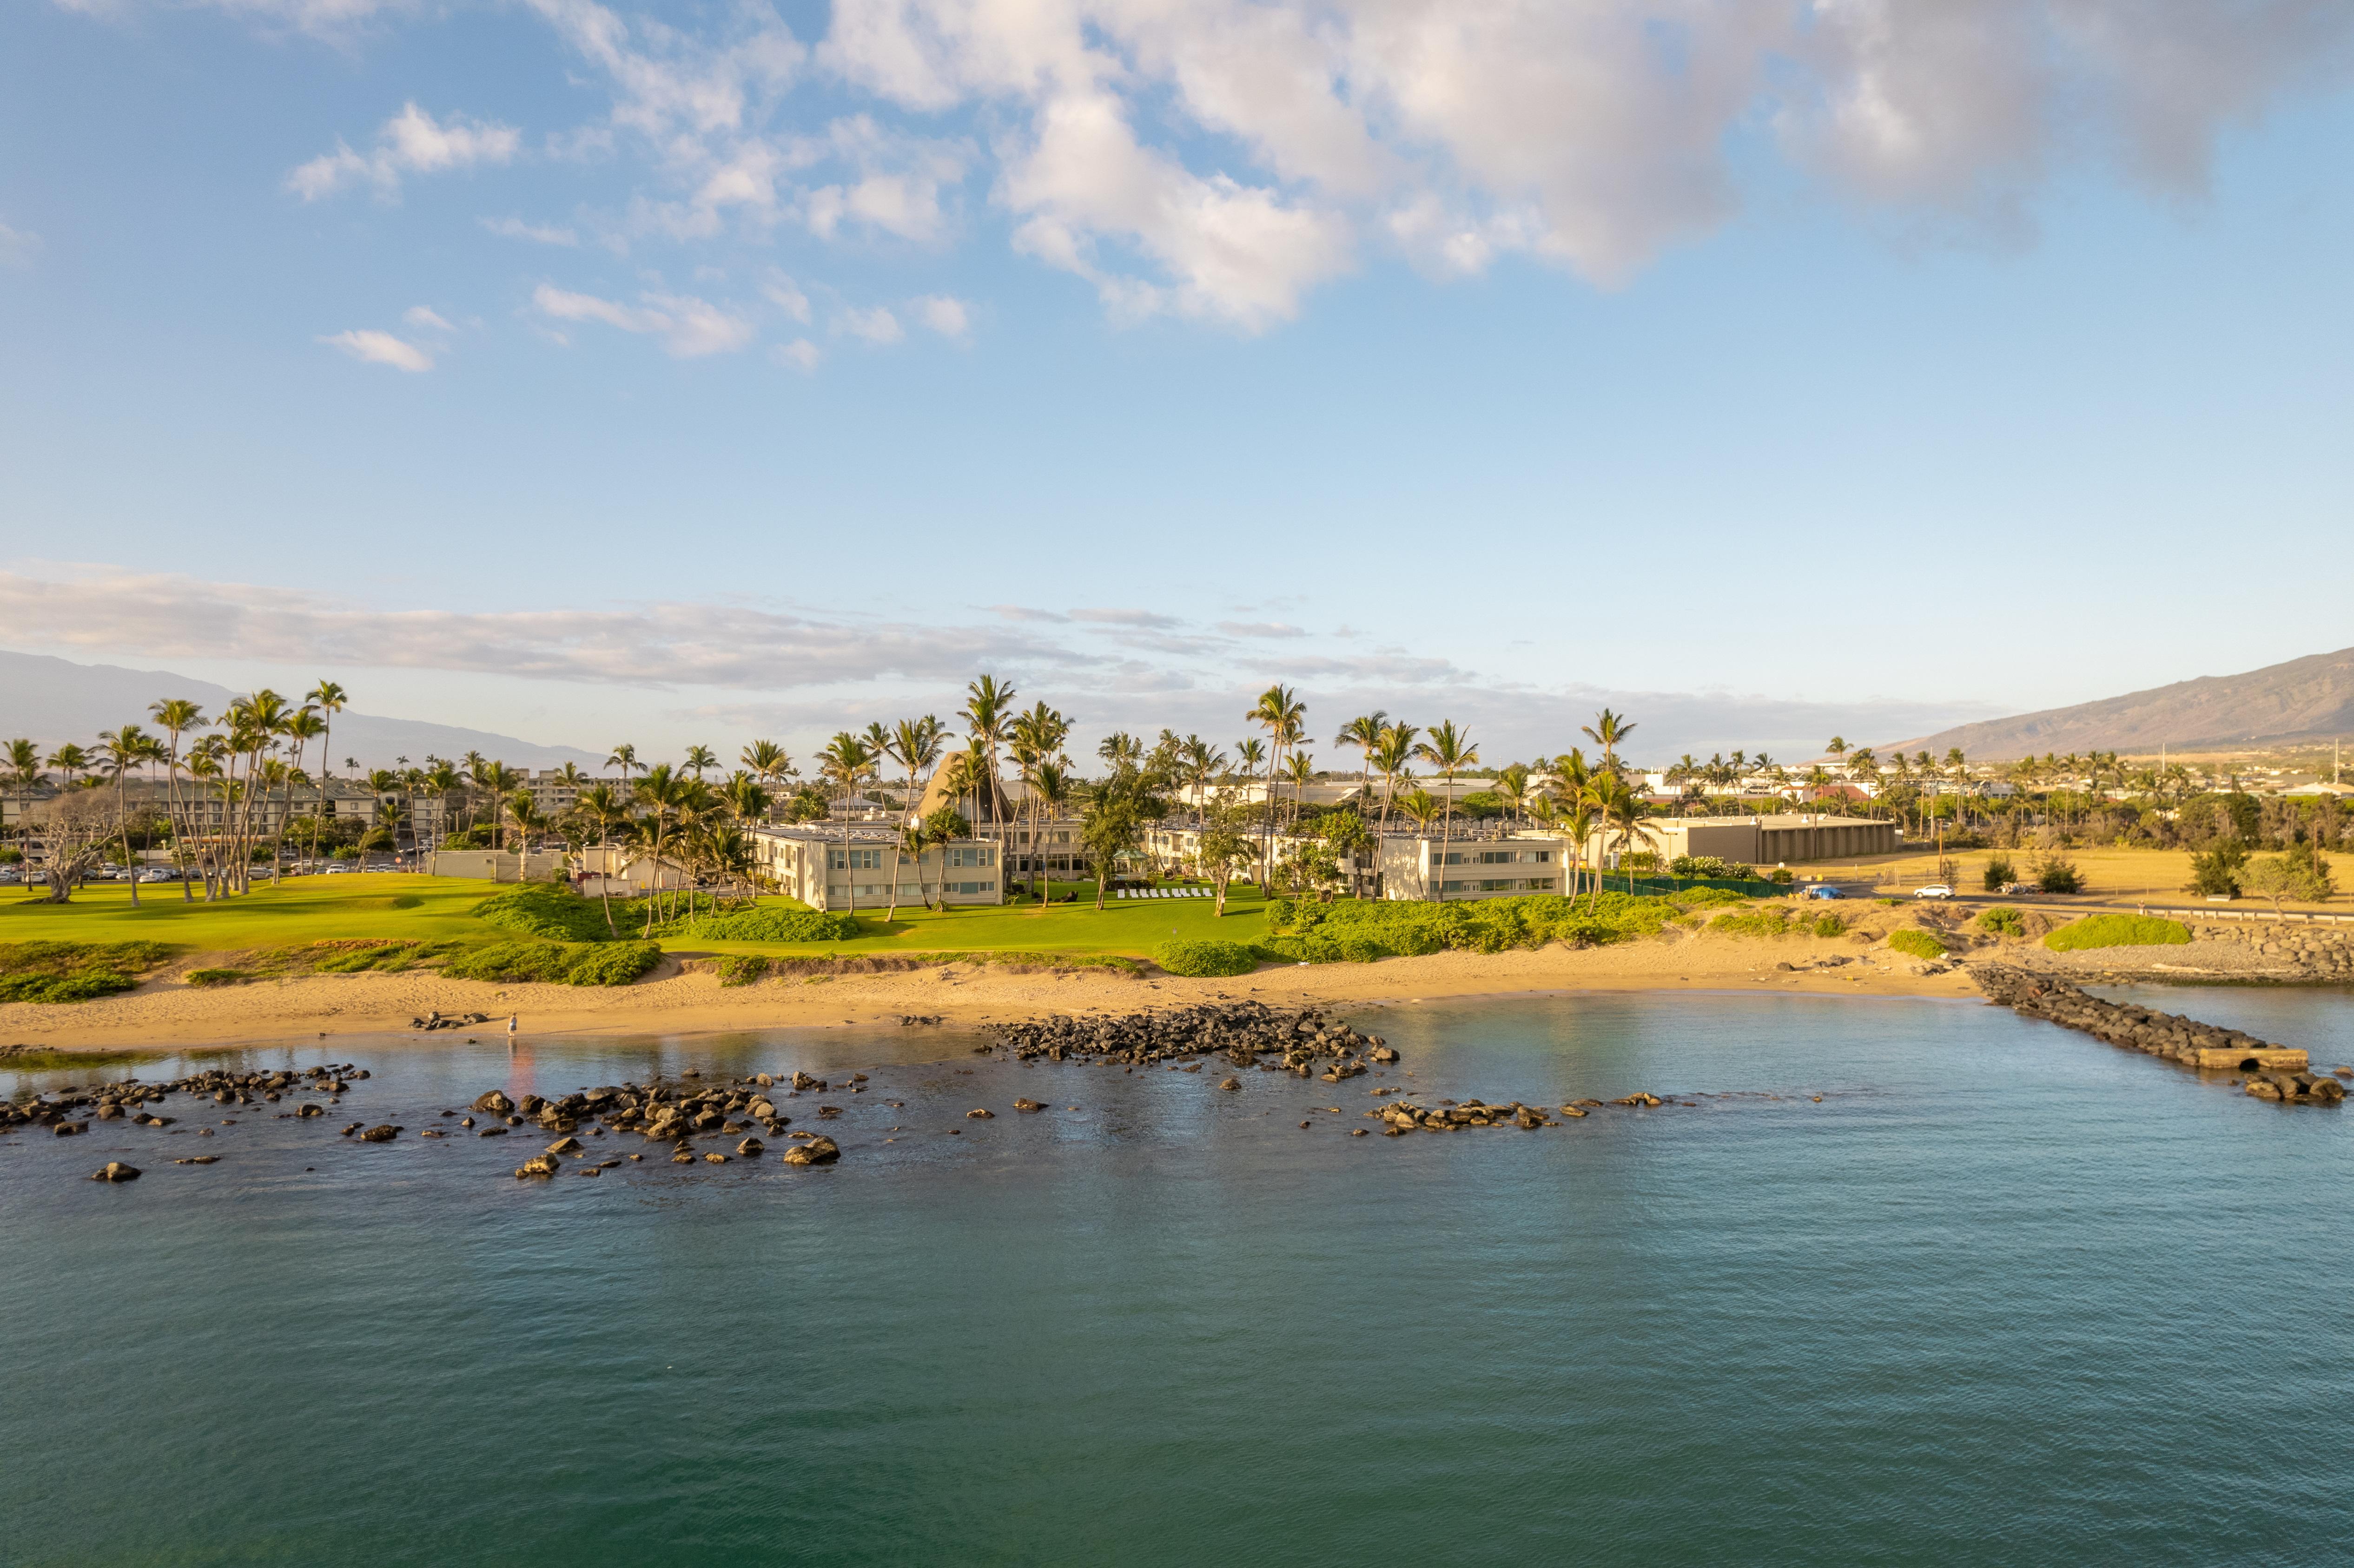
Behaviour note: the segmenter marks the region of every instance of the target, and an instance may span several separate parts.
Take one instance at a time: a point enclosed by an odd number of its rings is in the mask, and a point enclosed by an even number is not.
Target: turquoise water
[[[2320,1563],[2349,1556],[2354,1260],[2341,1217],[2354,1142],[2345,1113],[2265,1106],[2196,1075],[1988,1008],[1944,1001],[1689,996],[1520,1000],[1353,1014],[1405,1050],[1404,1076],[1329,1085],[1266,1072],[1221,1095],[1218,1075],[979,1064],[934,1033],[530,1045],[333,1047],[376,1071],[323,1125],[243,1117],[200,1145],[218,1165],[171,1165],[198,1146],[187,1100],[178,1129],[0,1137],[1,1559],[9,1564],[630,1562]],[[844,1105],[838,1169],[646,1164],[540,1184],[506,1174],[536,1139],[345,1142],[334,1130],[354,1117],[422,1125],[489,1086],[557,1092],[693,1064],[716,1071],[865,1069],[875,1092],[803,1097]],[[1543,1130],[1349,1139],[1341,1131],[1388,1082],[1437,1096],[1550,1102],[1648,1088],[1696,1102]],[[2150,1000],[2354,1060],[2354,1008],[2342,994],[2168,991]],[[122,1187],[83,1179],[117,1156],[148,1172]],[[1056,1108],[1013,1116],[1019,1093]]]

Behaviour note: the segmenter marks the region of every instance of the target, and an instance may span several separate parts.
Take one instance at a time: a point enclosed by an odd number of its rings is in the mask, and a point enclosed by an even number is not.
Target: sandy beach
[[[248,1044],[408,1031],[410,1020],[429,1012],[493,1013],[500,1029],[511,1012],[530,1033],[678,1034],[758,1028],[869,1026],[916,1014],[966,1025],[1061,1012],[1119,1012],[1231,997],[1343,1007],[1493,994],[1737,988],[1841,994],[1971,997],[1977,991],[1965,973],[1842,940],[1754,940],[1679,933],[1659,939],[1604,948],[1441,954],[1364,963],[1267,969],[1249,976],[1197,980],[1082,969],[1025,972],[963,963],[885,973],[771,978],[749,986],[726,987],[702,964],[672,959],[640,983],[613,989],[456,980],[426,972],[311,976],[213,989],[190,989],[177,975],[224,957],[196,954],[129,994],[69,1006],[0,1006],[0,1043],[68,1051]],[[450,1033],[417,1032],[412,1038],[425,1047],[451,1039]]]

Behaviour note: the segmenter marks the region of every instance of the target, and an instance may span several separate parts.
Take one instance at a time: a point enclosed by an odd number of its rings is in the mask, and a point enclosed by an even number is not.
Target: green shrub
[[[1682,908],[1693,910],[1729,906],[1741,906],[1750,902],[1744,895],[1729,889],[1703,887],[1680,891],[1672,896],[1672,902]]]
[[[231,968],[207,968],[190,971],[186,977],[186,982],[192,987],[207,988],[233,985],[252,978],[247,970]]]
[[[1818,938],[1836,938],[1844,934],[1848,928],[1847,920],[1838,914],[1825,914],[1817,917],[1812,923],[1812,934]]]
[[[132,991],[140,974],[167,959],[175,949],[158,942],[78,943],[48,940],[0,945],[0,1002],[70,1003]]]
[[[2158,916],[2116,914],[2094,915],[2055,929],[2045,937],[2044,945],[2052,951],[2066,951],[2122,946],[2186,944],[2192,939],[2187,926]]]
[[[1994,892],[2017,880],[2014,865],[2008,856],[1999,853],[1990,857],[1984,869],[1981,885],[1985,891]]]
[[[2250,857],[2247,849],[2236,840],[2226,838],[2191,857],[2192,878],[2187,891],[2209,896],[2238,897],[2243,891],[2242,879]]]
[[[2049,894],[2076,894],[2083,892],[2083,878],[2077,867],[2056,853],[2033,868],[2035,881],[2041,891]]]
[[[600,906],[574,894],[568,886],[548,883],[531,883],[492,896],[476,905],[473,913],[486,924],[524,936],[558,941],[590,942],[606,940],[611,935]]]
[[[564,974],[565,983],[578,986],[619,986],[631,983],[659,964],[662,951],[657,943],[640,941],[593,945],[581,948]]]
[[[1753,868],[1747,865],[1730,863],[1718,856],[1682,855],[1672,858],[1668,866],[1670,874],[1681,878],[1746,879],[1754,875]]]
[[[768,905],[703,916],[685,924],[686,935],[707,940],[804,943],[849,940],[860,935],[859,922],[852,915]]]
[[[1788,932],[1787,911],[1776,907],[1738,913],[1720,914],[1709,922],[1707,929],[1734,936],[1763,937],[1781,937]]]
[[[1925,930],[1915,928],[1903,928],[1892,933],[1888,939],[1889,946],[1895,950],[1924,959],[1940,959],[1946,956],[1946,948],[1936,936]]]
[[[408,968],[413,959],[425,954],[420,943],[413,941],[335,941],[313,944],[310,948],[293,950],[292,957],[306,963],[313,973],[346,973],[374,970],[395,973]]]
[[[1216,939],[1169,940],[1153,948],[1152,959],[1170,974],[1186,977],[1235,976],[1253,972],[1260,959],[1256,948],[1241,943]]]
[[[1768,880],[1780,885],[1789,885],[1795,883],[1795,874],[1787,867],[1777,867],[1770,874]]]
[[[715,968],[723,987],[747,986],[756,983],[767,975],[771,962],[767,957],[758,955],[724,955],[716,961]]]
[[[2023,936],[2025,932],[2025,921],[2021,911],[2011,907],[1997,907],[1987,910],[1978,916],[1977,922],[1981,928],[1990,933],[2004,936]]]
[[[1330,905],[1278,899],[1269,906],[1268,951],[1308,961],[1362,960],[1386,956],[1417,956],[1448,949],[1493,953],[1517,948],[1540,948],[1554,940],[1589,947],[1656,934],[1679,914],[1679,905],[1714,902],[1693,894],[1679,895],[1675,900],[1606,892],[1594,901],[1548,895],[1438,904],[1403,900],[1338,900]],[[1724,895],[1724,901],[1742,903],[1737,895]]]

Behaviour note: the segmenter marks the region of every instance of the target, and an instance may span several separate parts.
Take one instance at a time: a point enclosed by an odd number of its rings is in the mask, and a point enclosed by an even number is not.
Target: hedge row
[[[533,882],[484,899],[474,907],[475,916],[489,925],[526,937],[575,943],[605,941],[613,935],[600,906],[573,893],[567,885]]]
[[[491,944],[453,953],[442,963],[441,971],[450,977],[506,983],[522,982],[560,983],[582,986],[615,986],[630,984],[658,964],[662,951],[655,942],[604,942],[600,943],[511,942]]]

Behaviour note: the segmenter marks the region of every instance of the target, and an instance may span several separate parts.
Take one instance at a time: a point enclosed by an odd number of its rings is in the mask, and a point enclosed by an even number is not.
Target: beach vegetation
[[[207,989],[237,985],[255,977],[249,972],[241,969],[223,967],[199,969],[190,971],[184,977],[186,983],[193,988]]]
[[[1172,939],[1155,946],[1151,955],[1154,962],[1170,974],[1191,978],[1237,976],[1252,972],[1263,959],[1260,951],[1249,944],[1213,938]]]
[[[1985,891],[1997,892],[2017,880],[2014,865],[2009,855],[1998,853],[1989,856],[1982,871],[1981,885]]]
[[[1946,956],[1946,948],[1938,936],[1927,930],[1915,927],[1906,927],[1893,932],[1888,938],[1888,945],[1895,950],[1920,959],[1931,960],[1941,959]]]
[[[1999,936],[2020,937],[2026,935],[2025,918],[2020,909],[2009,906],[1998,906],[1985,911],[1978,916],[1976,922],[1982,930]]]
[[[613,933],[600,909],[566,886],[556,883],[527,883],[483,900],[472,911],[477,918],[497,928],[524,936],[569,942],[591,942],[608,939]]]
[[[96,943],[37,940],[0,945],[0,1002],[68,1003],[132,991],[143,974],[168,960],[175,950],[169,945],[150,941]]]
[[[2181,945],[2193,939],[2187,926],[2161,916],[2119,914],[2093,915],[2054,929],[2044,938],[2044,947],[2056,952],[2126,946]]]
[[[768,976],[772,961],[765,956],[757,954],[729,954],[722,956],[715,961],[714,968],[723,987],[739,987],[754,984]]]

